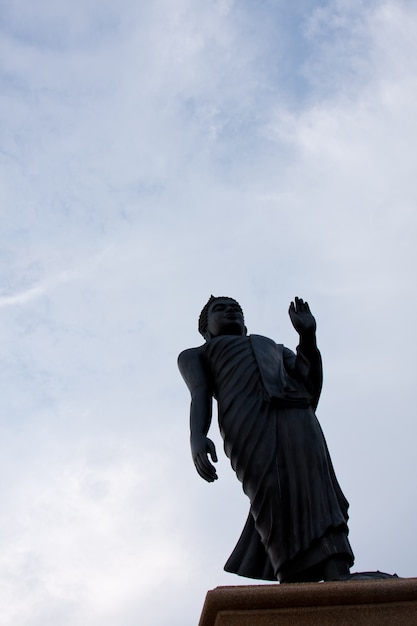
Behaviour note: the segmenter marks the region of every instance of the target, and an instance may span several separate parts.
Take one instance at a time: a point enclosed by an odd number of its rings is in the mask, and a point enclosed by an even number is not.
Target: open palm
[[[314,333],[316,329],[316,321],[310,310],[308,303],[303,301],[301,298],[295,297],[295,301],[290,303],[289,312],[289,316],[294,327],[300,336],[306,334]]]

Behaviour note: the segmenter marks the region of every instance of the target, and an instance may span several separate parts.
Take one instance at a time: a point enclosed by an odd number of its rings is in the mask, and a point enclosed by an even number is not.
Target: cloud
[[[39,287],[34,287],[26,291],[12,296],[7,296],[0,299],[0,307],[12,305],[17,304],[22,304],[43,293],[42,289]]]
[[[210,293],[232,295],[242,303],[250,332],[264,333],[293,348],[298,340],[287,317],[288,302],[296,295],[307,298],[316,316],[326,373],[319,413],[340,481],[351,502],[351,533],[358,569],[378,569],[414,575],[412,478],[415,474],[412,407],[415,283],[416,186],[413,171],[415,141],[415,8],[408,2],[305,2],[294,8],[275,3],[160,1],[147,5],[125,1],[120,4],[37,4],[36,10],[19,1],[6,8],[0,37],[3,65],[1,114],[2,197],[1,300],[2,493],[4,508],[0,537],[8,626],[31,624],[137,624],[138,615],[146,615],[148,624],[196,624],[206,591],[215,585],[245,583],[220,572],[247,516],[247,503],[224,455],[215,422],[211,429],[221,458],[218,485],[205,485],[194,473],[188,446],[188,393],[175,366],[178,352],[202,341],[197,331],[197,316]]]

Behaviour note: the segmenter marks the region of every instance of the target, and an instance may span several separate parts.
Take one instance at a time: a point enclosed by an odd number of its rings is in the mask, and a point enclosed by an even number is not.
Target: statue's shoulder
[[[201,357],[203,345],[198,347],[187,349],[180,353],[178,357],[178,367],[182,376],[190,390],[192,390],[197,387],[203,386],[207,386],[207,376]]]
[[[187,370],[191,367],[195,367],[201,360],[201,356],[203,345],[198,347],[190,348],[185,350],[180,353],[177,360],[178,366],[181,372]]]
[[[195,347],[186,349],[179,354],[178,359],[178,363],[191,360],[199,359],[200,357],[203,346],[197,346],[199,347]]]

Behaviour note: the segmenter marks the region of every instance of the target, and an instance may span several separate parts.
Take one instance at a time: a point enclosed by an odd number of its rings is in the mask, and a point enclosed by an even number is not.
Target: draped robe
[[[244,576],[269,580],[319,580],[323,577],[322,564],[330,556],[341,555],[352,565],[353,556],[347,537],[348,504],[337,481],[323,434],[314,412],[321,389],[321,361],[318,349],[305,355],[299,347],[297,354],[265,337],[254,335],[248,337],[224,335],[214,338],[199,349],[199,357],[218,404],[218,418],[225,451],[250,503],[249,517],[236,547],[226,564],[225,569]]]

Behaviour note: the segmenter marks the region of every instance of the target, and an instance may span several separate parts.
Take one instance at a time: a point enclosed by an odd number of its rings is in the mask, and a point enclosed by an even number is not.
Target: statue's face
[[[242,335],[246,334],[246,330],[242,313],[238,304],[232,300],[225,298],[223,298],[216,300],[209,306],[207,330],[213,338],[220,335]]]

